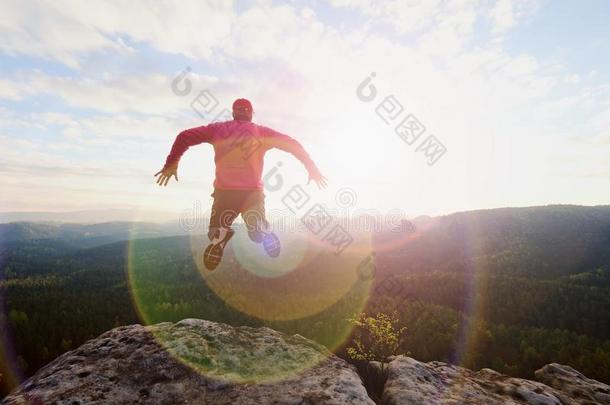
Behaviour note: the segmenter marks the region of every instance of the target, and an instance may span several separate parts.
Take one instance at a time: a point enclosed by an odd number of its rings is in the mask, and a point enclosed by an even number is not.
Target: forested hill
[[[6,331],[14,347],[3,363],[31,374],[60,354],[115,326],[144,322],[134,306],[134,279],[138,282],[137,292],[149,322],[176,321],[187,318],[201,318],[236,325],[268,326],[289,333],[298,333],[344,354],[336,342],[349,328],[345,320],[361,310],[364,293],[367,312],[398,312],[400,321],[409,331],[400,349],[420,360],[458,362],[472,369],[487,367],[515,376],[532,377],[533,371],[552,361],[570,365],[591,377],[608,383],[610,379],[610,262],[610,207],[549,206],[545,207],[499,209],[458,213],[442,217],[414,219],[415,228],[376,233],[373,278],[357,283],[333,304],[308,316],[287,321],[269,321],[241,313],[208,285],[195,265],[188,236],[150,237],[167,230],[140,225],[148,238],[126,242],[131,223],[72,226],[19,223],[1,225],[3,238],[0,257],[0,295],[3,299]],[[280,304],[283,297],[306,297],[326,287],[326,276],[340,284],[354,283],[353,268],[342,269],[325,264],[323,258],[300,266],[282,277],[249,279],[247,289],[259,289]],[[243,283],[245,274],[230,245],[221,271],[234,283]],[[466,329],[469,339],[468,353],[456,356]],[[4,378],[2,392],[6,393],[16,382]],[[128,273],[128,261],[137,272]],[[106,238],[114,243],[98,246]],[[284,245],[285,252],[290,252],[291,245]],[[5,370],[0,371],[5,376],[12,375]]]
[[[610,264],[610,206],[589,207],[565,205],[519,208],[505,208],[464,212],[418,221],[416,232],[398,244],[391,244],[392,248],[385,256],[380,265],[384,271],[397,272],[424,270],[468,271],[477,268],[495,274],[514,275],[543,278],[551,278],[587,272]],[[378,246],[384,246],[398,237],[390,231],[377,236]]]

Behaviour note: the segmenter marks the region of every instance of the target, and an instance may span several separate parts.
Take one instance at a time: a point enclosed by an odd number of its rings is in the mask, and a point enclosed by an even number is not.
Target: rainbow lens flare
[[[371,236],[364,233],[353,235],[353,241],[338,255],[317,236],[306,231],[277,233],[282,243],[282,253],[276,258],[268,257],[262,246],[250,240],[245,229],[237,228],[235,234],[226,246],[223,260],[213,272],[203,266],[203,251],[210,241],[200,233],[179,237],[151,239],[132,238],[129,245],[128,274],[132,298],[143,324],[151,325],[167,321],[176,322],[190,317],[232,324],[236,326],[247,325],[259,326],[264,325],[291,334],[300,334],[321,343],[331,351],[343,345],[350,336],[352,328],[347,319],[364,310],[372,281],[363,279],[358,272],[360,263],[372,250]],[[182,350],[176,349],[174,335],[156,332],[151,328],[158,342],[179,360],[201,373],[240,381],[245,378],[259,382],[291,377],[323,360],[323,356],[314,356],[298,366],[245,375],[243,366],[248,360],[246,352],[234,358],[234,369],[227,368],[219,369],[217,362],[208,361],[212,353],[206,351],[204,346]]]

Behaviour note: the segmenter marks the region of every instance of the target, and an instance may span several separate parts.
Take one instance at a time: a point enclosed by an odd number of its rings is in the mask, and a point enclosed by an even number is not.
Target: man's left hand
[[[158,172],[154,175],[155,177],[159,176],[157,180],[156,181],[159,186],[166,186],[173,175],[175,178],[177,182],[178,180],[177,169],[177,165],[173,166],[165,167]]]
[[[321,189],[326,188],[327,184],[327,180],[325,176],[323,176],[317,168],[309,172],[309,179],[307,184],[309,184],[312,180],[315,182],[319,189]]]

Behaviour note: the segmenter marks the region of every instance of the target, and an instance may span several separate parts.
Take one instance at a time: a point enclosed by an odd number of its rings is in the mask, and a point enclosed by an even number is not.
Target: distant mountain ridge
[[[98,210],[82,210],[55,212],[49,211],[22,211],[0,212],[0,223],[19,222],[48,222],[79,223],[88,224],[106,222],[130,221],[163,222],[178,218],[178,214],[173,213],[150,211],[142,211],[130,209],[100,209]]]
[[[5,245],[9,243],[57,240],[77,248],[92,247],[125,240],[134,239],[180,235],[186,234],[187,230],[181,227],[178,221],[173,221],[165,223],[133,222],[118,221],[92,224],[37,222],[13,222],[0,225],[0,242]]]
[[[485,268],[491,271],[522,275],[534,272],[542,276],[561,276],[589,271],[602,266],[610,265],[610,206],[584,206],[557,205],[553,206],[514,208],[503,208],[462,212],[434,218],[419,224],[417,234],[394,248],[384,266],[388,272],[403,269],[406,262],[415,271],[448,270],[452,271],[470,268]],[[389,232],[380,237],[381,246],[386,238],[390,240],[396,237]]]
[[[525,274],[534,271],[539,275],[562,276],[594,270],[599,267],[610,266],[610,206],[549,205],[536,207],[502,208],[460,212],[436,217],[422,216],[412,219],[413,229],[402,233],[390,228],[385,228],[374,232],[375,248],[383,250],[392,247],[379,267],[388,272],[403,271],[406,262],[413,271],[447,270],[454,271],[467,266],[468,261],[472,265],[511,274]],[[189,230],[181,226],[178,219],[164,223],[154,222],[117,221],[90,224],[53,222],[15,222],[0,224],[0,244],[36,241],[40,243],[54,239],[78,248],[93,247],[124,240],[182,235],[188,234]],[[344,222],[350,232],[372,232],[372,229],[363,229],[358,224],[358,217]],[[203,229],[196,232],[204,233]]]

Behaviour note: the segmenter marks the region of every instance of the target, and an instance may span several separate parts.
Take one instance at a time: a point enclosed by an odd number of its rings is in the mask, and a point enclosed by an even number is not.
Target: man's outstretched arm
[[[264,133],[265,139],[269,147],[276,148],[290,153],[303,163],[308,172],[309,177],[308,184],[313,180],[319,188],[325,188],[327,184],[327,179],[321,173],[309,155],[298,141],[287,135],[280,133],[269,128],[264,127]]]
[[[166,159],[164,167],[153,176],[160,176],[156,181],[158,185],[163,186],[167,185],[173,175],[178,182],[178,176],[177,171],[179,160],[188,148],[195,145],[206,142],[211,144],[213,133],[213,129],[210,125],[192,128],[181,132],[176,138],[169,154]]]

